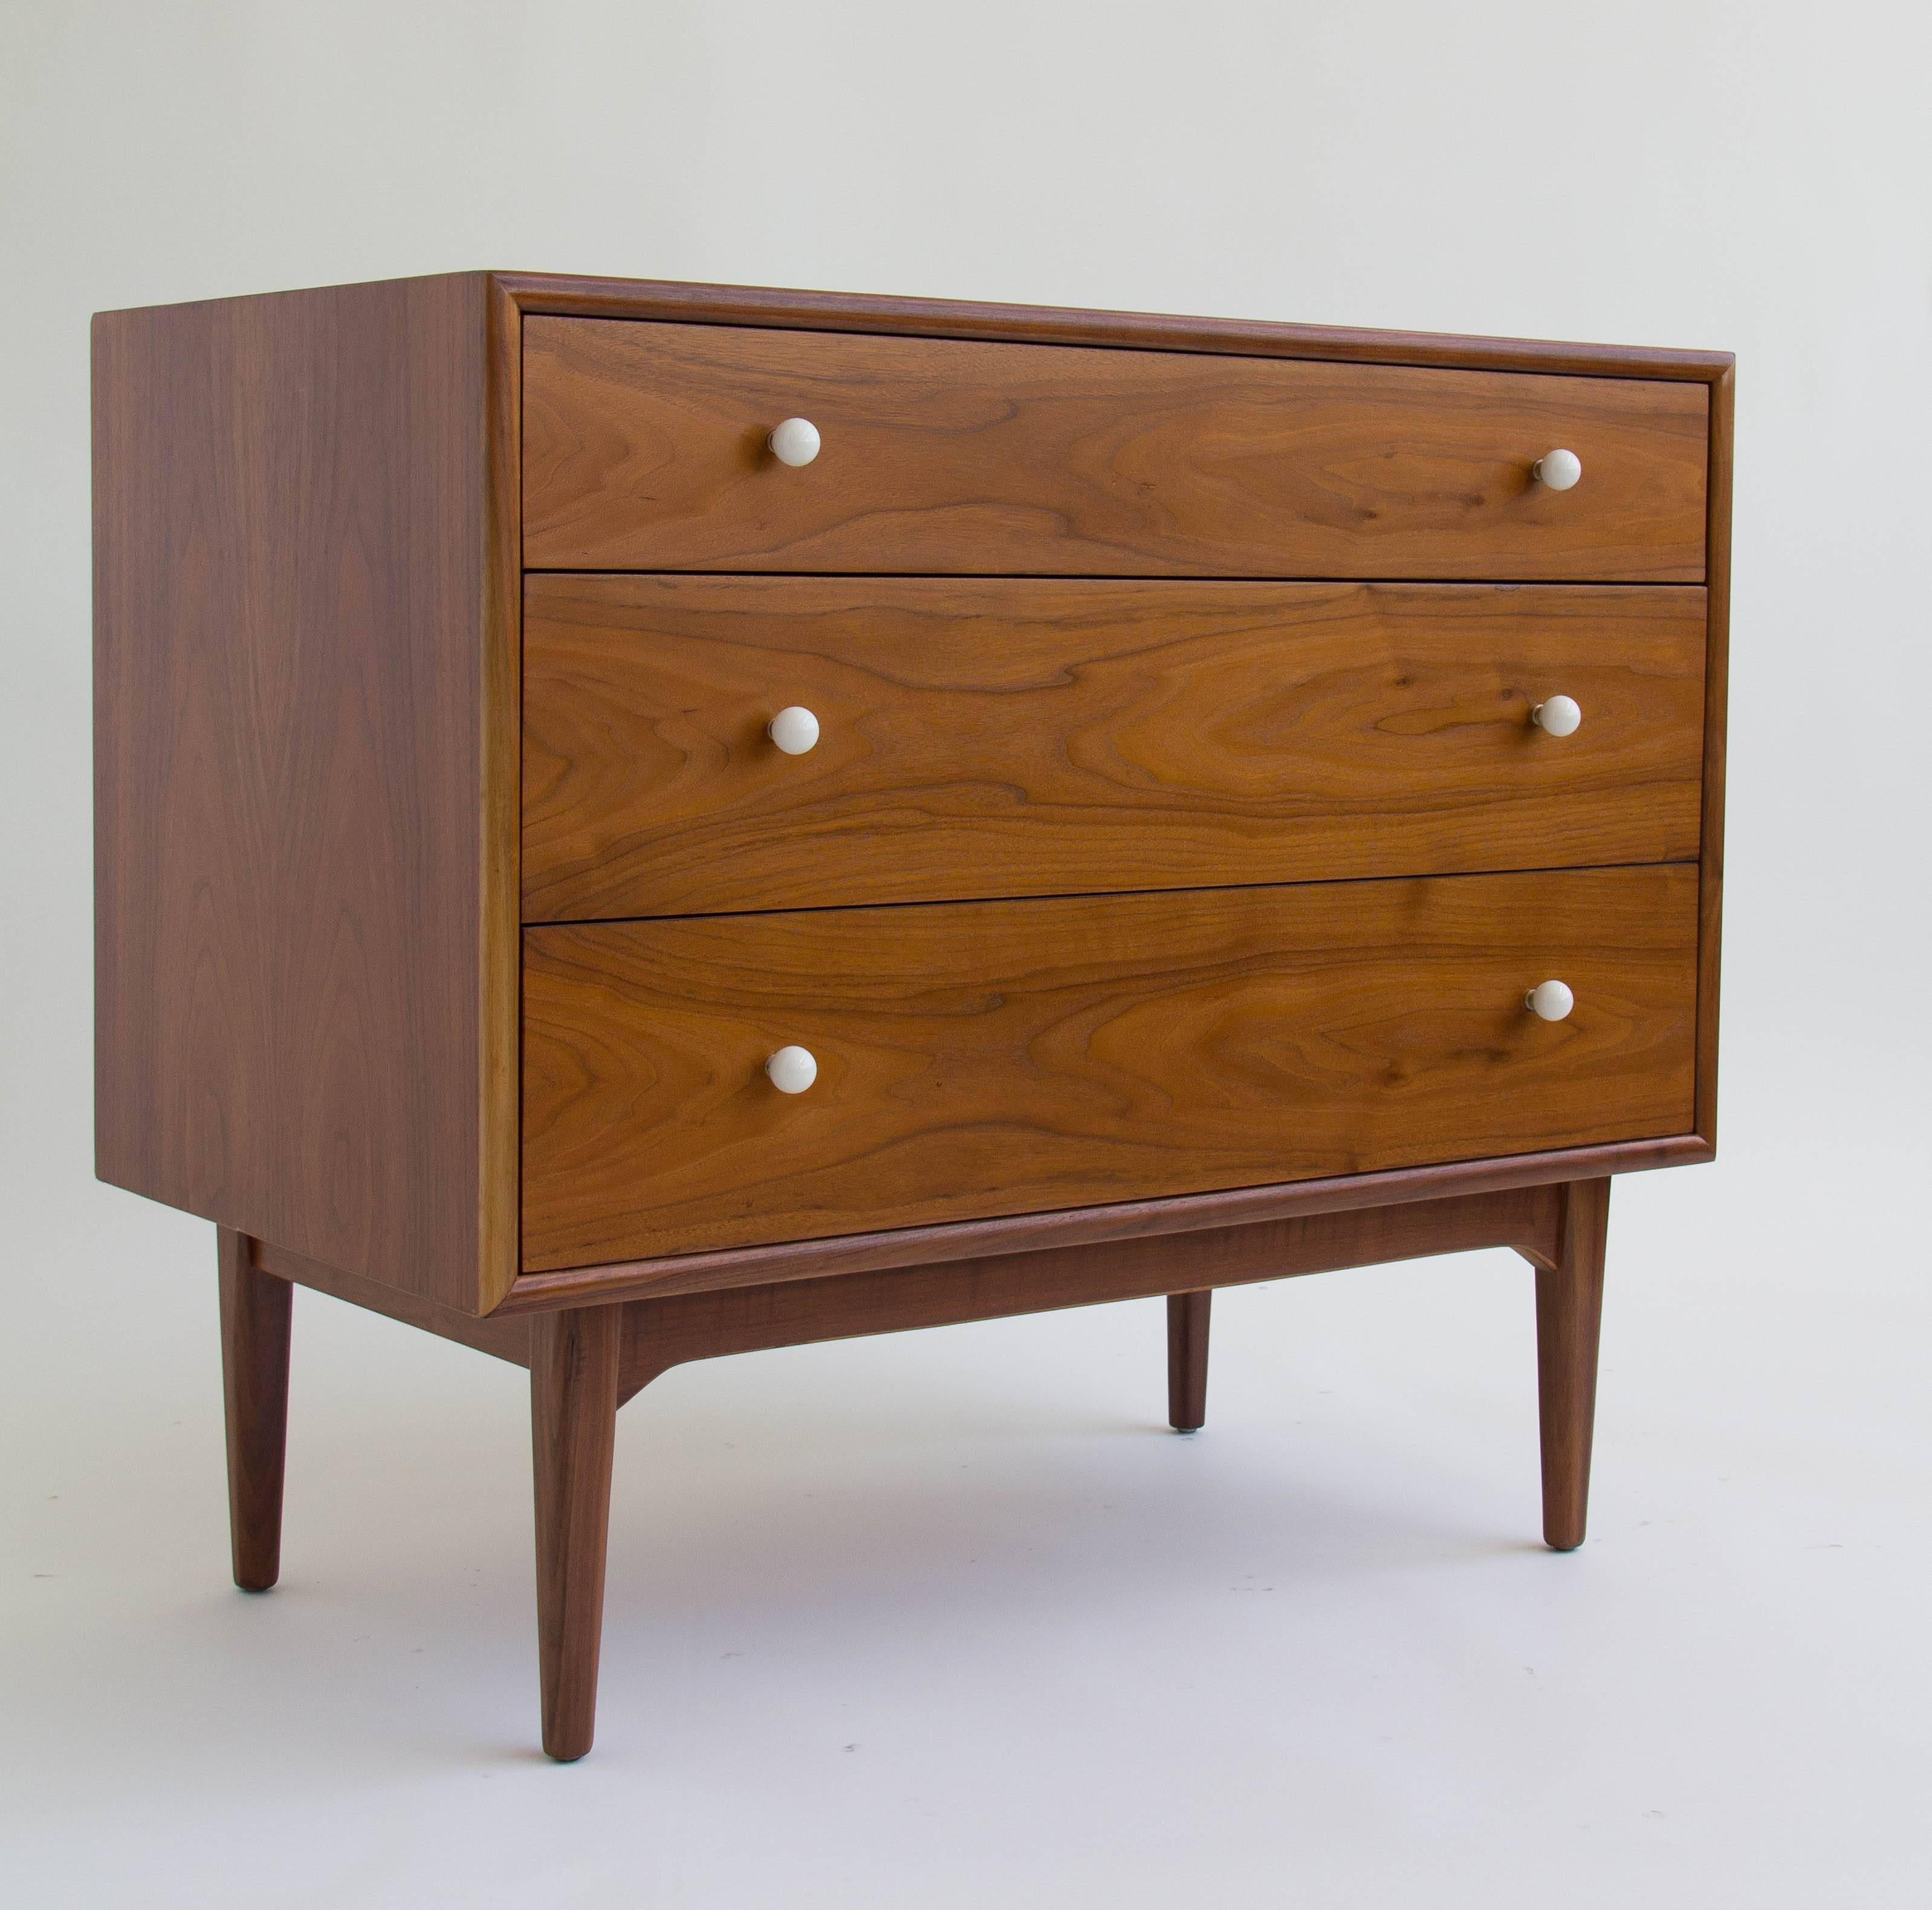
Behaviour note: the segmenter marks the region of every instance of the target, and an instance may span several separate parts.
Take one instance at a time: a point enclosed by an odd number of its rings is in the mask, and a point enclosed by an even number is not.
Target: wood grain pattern
[[[1212,1293],[1211,1289],[1168,1295],[1166,1308],[1168,1373],[1169,1423],[1178,1433],[1198,1431],[1204,1422]]]
[[[1220,317],[1088,310],[812,290],[503,272],[493,279],[522,313],[988,341],[1009,341],[1357,363],[1540,372],[1712,383],[1732,364],[1732,354],[1709,350],[1431,333]]]
[[[621,1397],[628,1398],[659,1372],[685,1362],[793,1344],[919,1329],[1161,1295],[1176,1278],[1174,1242],[1139,1237],[935,1265],[627,1302],[622,1308]],[[1349,1212],[1332,1212],[1195,1233],[1186,1239],[1188,1276],[1218,1288],[1491,1246],[1549,1259],[1556,1254],[1559,1200],[1556,1188],[1538,1186]]]
[[[619,1379],[621,1320],[615,1308],[590,1308],[547,1314],[532,1323],[531,1393],[542,1740],[545,1752],[561,1762],[586,1755],[593,1741]]]
[[[903,580],[551,575],[531,577],[526,595],[523,880],[526,920],[567,920],[1684,860],[1697,856],[1703,728],[1703,591],[1698,587],[1380,586],[1175,581]],[[777,709],[797,702],[819,716],[821,740],[806,756],[784,755],[764,732]],[[1529,722],[1532,707],[1560,690],[1584,706],[1582,729],[1557,740]]]
[[[1586,1537],[1611,1180],[1604,1179],[1568,1184],[1563,1190],[1556,1252],[1535,1275],[1544,1536],[1549,1546],[1560,1551],[1576,1548]]]
[[[288,1285],[256,1270],[250,1263],[246,1238],[225,1228],[218,1230],[218,1266],[232,1560],[235,1584],[247,1591],[266,1591],[278,1580],[285,1470],[292,1294]]]
[[[534,569],[1702,581],[1706,533],[1706,398],[1701,386],[529,316],[524,322],[524,560]],[[825,447],[812,466],[788,470],[764,447],[771,427],[796,413],[819,425]],[[1559,494],[1532,482],[1532,465],[1557,444],[1582,457],[1585,482]]]
[[[1690,1114],[1696,878],[1694,868],[1671,866],[562,926],[526,932],[524,1247],[530,1269],[1302,1179],[1683,1132]],[[767,1055],[793,1041],[817,1055],[819,1081],[806,1095],[780,1096],[761,1072]],[[1571,982],[1579,1006],[1564,1023],[1541,1023],[1522,1008],[1523,990],[1551,974]]]
[[[94,323],[98,1171],[103,1179],[322,1261],[472,1311],[495,1300],[512,1279],[514,1178],[491,1177],[484,1164],[513,1155],[514,1078],[501,1065],[514,1017],[515,847],[490,841],[483,758],[494,736],[514,818],[516,714],[490,709],[504,681],[488,652],[510,627],[490,489],[484,281],[472,275],[100,315]]]

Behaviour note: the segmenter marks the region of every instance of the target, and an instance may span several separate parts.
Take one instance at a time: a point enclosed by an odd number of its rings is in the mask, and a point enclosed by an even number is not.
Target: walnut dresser
[[[99,1174],[217,1224],[235,1578],[258,1590],[278,1577],[292,1287],[315,1287],[530,1370],[544,1745],[567,1760],[591,1744],[615,1413],[674,1363],[752,1349],[1165,1294],[1172,1425],[1202,1425],[1212,1288],[1481,1246],[1513,1248],[1536,1268],[1545,1537],[1563,1550],[1583,1538],[1610,1176],[1712,1157],[1714,1139],[1732,390],[1729,356],[484,272],[103,314],[93,327]]]

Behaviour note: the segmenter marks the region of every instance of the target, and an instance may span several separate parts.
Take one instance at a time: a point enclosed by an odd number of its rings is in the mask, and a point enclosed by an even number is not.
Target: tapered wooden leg
[[[1204,1424],[1211,1290],[1169,1295],[1167,1301],[1170,1423],[1177,1432],[1192,1433]]]
[[[1561,1551],[1575,1549],[1586,1537],[1610,1182],[1606,1177],[1565,1185],[1556,1267],[1538,1269],[1536,1277],[1539,1387],[1544,1537],[1548,1545]]]
[[[292,1287],[253,1266],[248,1236],[225,1228],[218,1228],[218,1254],[232,1570],[236,1584],[250,1591],[266,1591],[278,1581],[284,1480]]]
[[[572,1761],[588,1752],[593,1738],[618,1383],[620,1308],[612,1305],[540,1314],[532,1321],[531,1374],[538,1605],[544,1749],[554,1759]]]

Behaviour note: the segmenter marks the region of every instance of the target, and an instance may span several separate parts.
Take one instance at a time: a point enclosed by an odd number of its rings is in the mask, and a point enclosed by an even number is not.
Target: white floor
[[[537,1755],[524,1382],[516,1371],[308,1294],[299,1297],[284,1584],[263,1598],[227,1586],[210,1230],[111,1196],[128,1264],[30,1269],[48,1311],[10,1335],[1,1813],[13,1903],[68,1905],[869,1906],[1270,1905],[1920,1905],[1928,1900],[1924,1364],[1932,1305],[1902,1193],[1923,1185],[1923,1144],[1811,1169],[1758,1135],[1717,1167],[1621,1182],[1615,1206],[1592,1539],[1570,1557],[1538,1545],[1529,1271],[1498,1254],[1246,1289],[1217,1302],[1208,1429],[1190,1440],[1166,1432],[1159,1302],[725,1361],[674,1371],[627,1409],[622,1425],[598,1748],[573,1768]]]

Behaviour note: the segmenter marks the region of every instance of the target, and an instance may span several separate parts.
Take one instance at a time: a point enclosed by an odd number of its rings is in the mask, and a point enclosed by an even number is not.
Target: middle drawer
[[[525,583],[522,892],[526,921],[564,920],[1679,860],[1698,853],[1706,599],[1702,587],[560,575],[530,575]],[[795,704],[816,715],[820,740],[804,755],[786,755],[766,734],[772,716]],[[1537,704],[1560,695],[1582,706],[1581,727],[1558,737],[1531,721]]]

